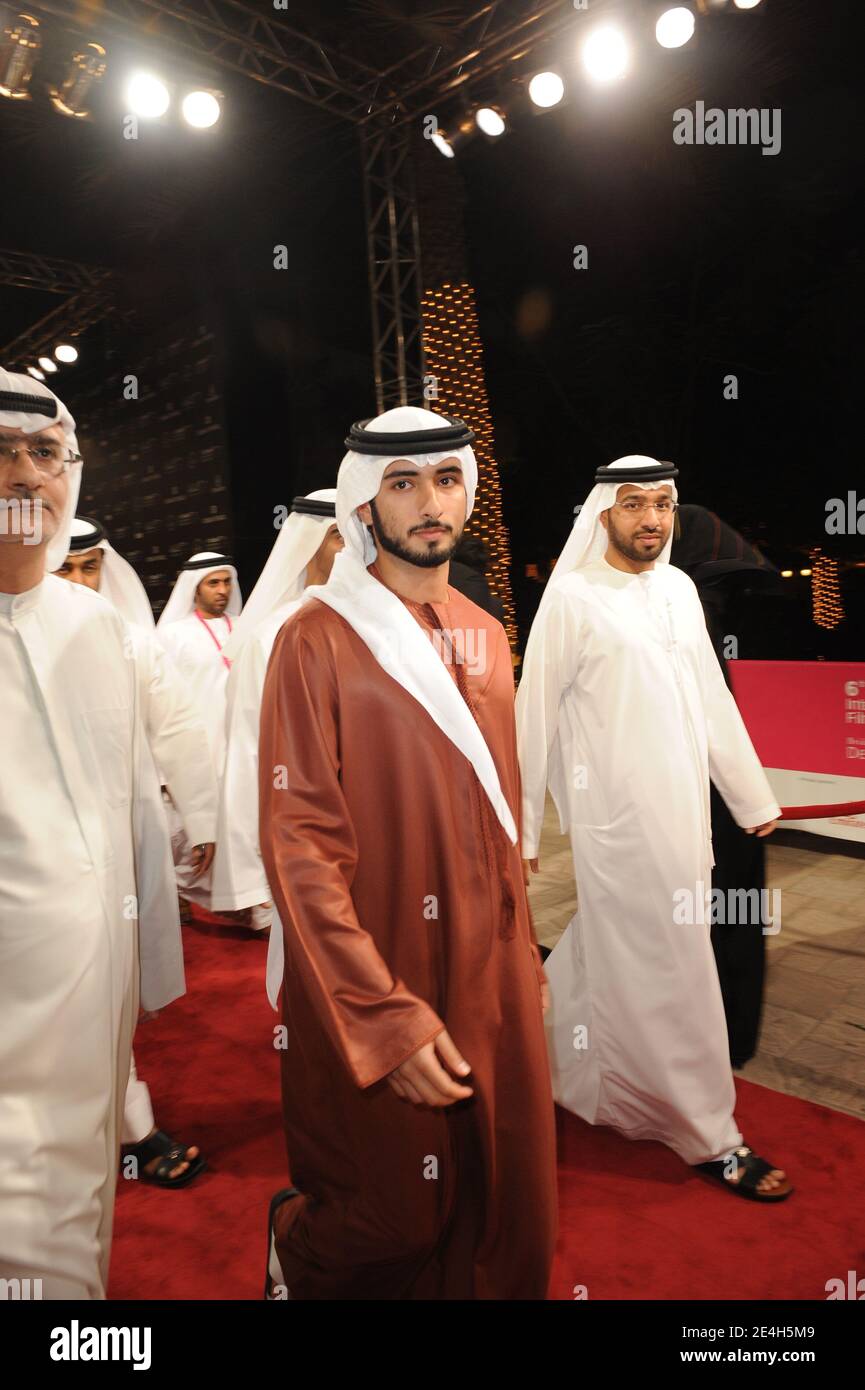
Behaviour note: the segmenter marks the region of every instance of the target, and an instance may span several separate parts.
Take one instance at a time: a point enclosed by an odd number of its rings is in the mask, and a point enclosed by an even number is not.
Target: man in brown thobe
[[[447,585],[447,560],[470,513],[477,476],[470,430],[433,412],[403,406],[352,430],[337,486],[337,519],[346,542],[326,586],[319,586],[282,629],[272,651],[261,711],[261,850],[285,936],[283,1105],[289,1164],[297,1190],[273,1210],[273,1237],[284,1284],[291,1299],[542,1299],[546,1295],[555,1237],[556,1187],[553,1111],[542,1017],[543,977],[523,882],[515,818],[520,806],[510,649],[501,624]]]

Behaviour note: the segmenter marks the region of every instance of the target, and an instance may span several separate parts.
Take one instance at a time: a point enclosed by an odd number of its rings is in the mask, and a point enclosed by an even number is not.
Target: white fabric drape
[[[25,594],[0,595],[0,650],[5,714],[0,730],[0,1018],[0,1277],[42,1277],[45,1298],[102,1298],[105,1292],[121,1116],[140,981],[142,1006],[157,1010],[184,992],[183,967],[175,929],[165,924],[168,841],[155,769],[143,738],[133,664],[127,658],[124,627],[117,614],[96,593],[51,576]]]

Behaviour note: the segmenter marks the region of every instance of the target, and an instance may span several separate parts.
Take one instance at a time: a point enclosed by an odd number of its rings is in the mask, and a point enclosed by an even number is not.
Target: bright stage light
[[[78,358],[78,351],[72,344],[66,343],[61,343],[55,349],[55,357],[59,362],[66,363],[74,363]]]
[[[29,84],[42,45],[38,19],[22,12],[6,23],[0,36],[0,95],[16,100],[30,99]]]
[[[58,369],[56,363],[46,356],[42,356],[38,358],[39,367],[46,373],[55,373]]]
[[[789,570],[783,570],[780,572],[782,578],[789,578],[793,576],[793,571],[788,569]]]
[[[542,72],[537,74],[531,79],[528,89],[530,98],[535,105],[542,108],[549,108],[557,104],[562,100],[564,93],[564,85],[560,76],[553,72]]]
[[[38,380],[45,380],[45,374],[36,367],[31,366],[27,368],[27,372],[33,377]]]
[[[599,83],[611,82],[620,78],[627,72],[629,65],[629,49],[624,35],[621,30],[613,25],[604,25],[594,30],[583,43],[581,56],[584,68],[591,79]]]
[[[478,109],[475,115],[475,120],[478,127],[486,136],[497,137],[503,134],[506,129],[506,122],[502,113],[497,107],[487,106]]]
[[[738,8],[744,10],[749,10],[755,8],[760,2],[760,0],[734,0],[734,5]]]
[[[657,21],[655,31],[657,42],[662,46],[669,49],[677,48],[686,44],[692,37],[695,27],[695,18],[693,12],[684,7],[675,7],[664,12]]]
[[[444,156],[448,158],[454,158],[454,151],[447,137],[440,129],[431,134],[430,139],[437,150]]]
[[[168,89],[159,79],[148,73],[138,72],[131,77],[126,88],[126,100],[129,111],[143,119],[155,119],[164,115],[168,108],[170,101]]]
[[[184,118],[189,125],[198,129],[205,129],[214,126],[220,118],[221,108],[219,100],[213,92],[201,90],[197,90],[187,94],[184,98],[182,104],[182,113]]]
[[[88,118],[91,90],[103,77],[106,70],[106,51],[99,43],[90,42],[72,57],[62,83],[48,90],[52,104],[61,114],[80,119]]]
[[[476,134],[478,127],[472,114],[466,110],[452,111],[445,124],[438,124],[428,137],[440,153],[448,158],[453,158],[460,149]]]

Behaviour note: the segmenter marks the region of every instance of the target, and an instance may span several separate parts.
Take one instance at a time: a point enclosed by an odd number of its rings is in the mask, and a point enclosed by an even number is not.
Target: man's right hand
[[[522,859],[524,878],[525,885],[529,885],[531,872],[537,874],[539,871],[539,861],[537,857],[532,859]]]
[[[414,1104],[442,1108],[473,1096],[473,1089],[455,1082],[441,1064],[438,1057],[454,1072],[465,1075],[472,1070],[444,1029],[435,1039],[421,1047],[387,1077],[389,1083],[398,1096]]]

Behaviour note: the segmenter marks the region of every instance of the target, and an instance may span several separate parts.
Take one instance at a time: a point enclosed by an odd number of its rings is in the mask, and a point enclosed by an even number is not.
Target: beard
[[[450,543],[439,549],[430,549],[423,551],[417,551],[409,548],[408,539],[404,540],[388,532],[376,507],[375,501],[370,501],[370,508],[373,521],[372,529],[375,542],[382,549],[396,558],[420,568],[433,568],[438,567],[451,560],[462,533],[454,534],[453,528],[444,523],[439,523],[445,532],[450,532]],[[426,541],[420,543],[434,546],[435,542]]]
[[[195,607],[206,616],[211,617],[221,616],[225,613],[228,604],[228,600],[210,599],[195,598]]]
[[[632,539],[625,536],[618,530],[610,513],[608,513],[608,540],[615,550],[624,557],[634,562],[643,563],[655,561],[666,543],[667,536],[659,533],[650,533],[657,538],[657,547],[650,550],[642,547],[638,542],[639,533]]]

